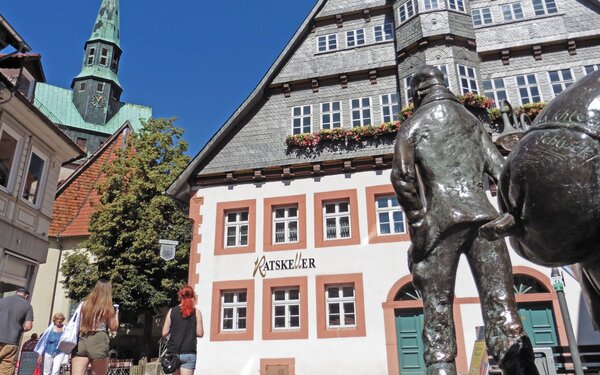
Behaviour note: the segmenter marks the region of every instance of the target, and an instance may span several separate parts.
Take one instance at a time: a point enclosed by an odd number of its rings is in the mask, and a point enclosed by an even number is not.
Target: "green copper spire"
[[[115,44],[120,48],[120,27],[119,0],[103,0],[89,41],[100,40]]]
[[[123,90],[118,79],[119,64],[122,51],[120,45],[120,17],[119,0],[102,0],[101,4],[91,36],[86,42],[83,62],[81,72],[72,80],[73,96],[73,103],[84,120],[89,123],[104,126],[118,113],[120,106],[120,97]]]

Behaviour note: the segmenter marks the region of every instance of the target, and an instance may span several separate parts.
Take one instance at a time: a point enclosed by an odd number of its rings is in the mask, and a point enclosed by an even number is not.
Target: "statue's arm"
[[[399,202],[403,209],[410,223],[415,223],[421,221],[424,216],[424,208],[419,195],[419,188],[414,155],[414,149],[411,143],[406,139],[402,137],[398,137],[395,144],[394,157],[391,174],[391,181]]]
[[[489,135],[485,130],[481,129],[481,139],[483,147],[485,162],[486,171],[494,181],[496,184],[499,181],[501,172],[505,162],[504,158],[498,150],[496,146]]]

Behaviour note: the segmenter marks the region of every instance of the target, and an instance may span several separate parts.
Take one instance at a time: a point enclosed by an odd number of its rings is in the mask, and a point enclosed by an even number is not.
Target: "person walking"
[[[197,338],[203,337],[204,333],[202,317],[201,312],[195,308],[196,300],[196,296],[192,287],[187,285],[180,289],[178,296],[180,302],[178,306],[172,308],[168,311],[162,331],[162,336],[165,337],[169,336],[167,347],[167,352],[171,354],[178,354],[181,363],[180,368],[172,374],[174,375],[193,375],[196,365],[196,354]]]
[[[412,244],[409,253],[409,265],[413,278],[413,284],[422,295],[424,314],[423,340],[425,348],[424,355],[428,375],[455,375],[457,348],[453,315],[455,280],[460,257],[464,254],[470,266],[480,295],[487,346],[506,375],[522,374],[537,375],[531,343],[525,333],[518,313],[513,290],[512,268],[507,248],[503,239],[488,242],[478,234],[479,227],[499,216],[487,197],[484,187],[484,174],[497,181],[504,162],[503,158],[478,120],[458,100],[445,85],[442,73],[436,67],[424,65],[417,70],[410,81],[415,113],[402,124],[397,134],[391,178],[398,200],[407,216]]]
[[[27,300],[30,293],[26,288],[18,288],[15,295],[0,299],[0,375],[13,375],[15,368],[15,363],[17,356],[18,346],[22,333],[32,330],[33,316],[33,310],[30,303]]]
[[[112,297],[112,286],[110,281],[101,279],[96,284],[94,288],[87,296],[82,303],[80,322],[80,329],[77,344],[72,353],[72,375],[85,375],[88,365],[91,364],[92,375],[106,375],[108,369],[109,355],[109,341],[108,330],[117,331],[119,324],[118,308],[113,304]]]
[[[66,354],[61,351],[58,347],[59,340],[63,332],[65,317],[63,313],[55,313],[52,319],[52,322],[42,335],[34,349],[38,354],[38,364],[43,361],[44,365],[43,372],[44,375],[58,375],[65,358]]]

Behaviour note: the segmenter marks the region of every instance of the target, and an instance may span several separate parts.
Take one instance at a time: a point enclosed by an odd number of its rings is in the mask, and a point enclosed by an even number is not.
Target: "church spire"
[[[117,113],[120,107],[119,103],[122,89],[118,79],[118,73],[119,63],[122,51],[120,47],[120,17],[119,0],[102,0],[100,8],[90,37],[86,42],[82,68],[79,74],[74,78],[71,86],[73,90],[73,102],[85,121],[93,124],[104,125]]]
[[[120,25],[119,4],[119,0],[103,0],[90,38],[88,42],[97,40],[101,40],[115,45],[120,48]]]

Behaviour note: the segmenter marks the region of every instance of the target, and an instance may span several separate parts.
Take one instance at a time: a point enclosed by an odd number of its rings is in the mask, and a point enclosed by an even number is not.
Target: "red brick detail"
[[[190,248],[188,275],[188,285],[194,286],[199,284],[199,275],[196,271],[201,259],[201,256],[198,247],[201,242],[201,236],[199,233],[199,229],[203,221],[203,216],[201,213],[201,208],[204,203],[204,197],[198,197],[194,196],[190,199],[189,210],[189,218],[193,221],[192,232],[192,238]]]

